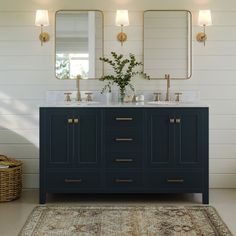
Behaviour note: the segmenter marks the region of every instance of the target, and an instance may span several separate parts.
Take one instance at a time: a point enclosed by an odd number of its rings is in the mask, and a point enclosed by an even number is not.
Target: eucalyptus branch
[[[114,75],[106,75],[100,78],[101,81],[106,81],[107,79],[108,83],[103,87],[102,92],[103,93],[107,90],[111,91],[111,87],[114,83],[115,84],[120,88],[120,93],[124,94],[125,90],[125,89],[128,85],[132,91],[133,90],[134,92],[134,87],[131,83],[131,78],[132,78],[137,75],[141,75],[146,79],[150,79],[150,77],[139,68],[139,67],[143,65],[143,63],[136,60],[135,55],[131,53],[129,54],[129,58],[123,58],[125,57],[121,54],[118,55],[116,52],[111,52],[112,59],[111,59],[104,57],[100,57],[99,59],[105,63],[109,64],[113,69],[114,73]]]

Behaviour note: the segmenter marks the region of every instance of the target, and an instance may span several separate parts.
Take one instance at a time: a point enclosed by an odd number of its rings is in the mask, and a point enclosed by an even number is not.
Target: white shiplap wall
[[[203,101],[210,105],[210,187],[236,188],[236,48],[236,0],[206,0],[202,1],[192,0],[155,0],[119,0],[107,0],[93,1],[73,0],[67,1],[61,0],[51,1],[39,0],[35,1],[25,0],[0,0],[0,128],[0,153],[15,157],[24,161],[24,188],[38,188],[38,154],[38,127],[38,107],[44,101],[46,90],[56,90],[75,89],[75,81],[60,81],[54,78],[54,56],[54,14],[57,9],[98,9],[104,11],[105,34],[104,36],[105,56],[113,50],[123,53],[135,53],[138,58],[142,59],[142,11],[150,9],[187,9],[193,13],[193,77],[187,81],[172,81],[172,87],[176,90],[199,90]],[[49,10],[51,26],[47,28],[51,36],[51,41],[42,47],[38,40],[39,28],[34,26],[35,9],[45,8]],[[199,9],[208,9],[212,9],[213,26],[207,28],[208,40],[205,48],[195,40],[195,35],[200,29],[196,24],[197,13]],[[116,40],[116,35],[120,28],[114,26],[115,14],[115,9],[129,9],[130,15],[130,26],[125,28],[128,35],[128,40],[122,48]],[[155,88],[162,89],[164,85],[163,81],[149,81],[137,79],[135,83],[136,89],[151,89]],[[98,89],[102,88],[102,83],[97,81],[87,81],[82,83],[82,89]]]

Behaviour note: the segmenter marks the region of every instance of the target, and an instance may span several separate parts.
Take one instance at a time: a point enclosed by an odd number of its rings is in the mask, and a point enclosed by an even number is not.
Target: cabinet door
[[[96,109],[92,108],[88,109],[84,108],[82,109],[76,109],[74,115],[74,144],[73,142],[74,150],[74,155],[73,159],[77,166],[78,167],[93,167],[98,166],[100,162],[101,150],[101,118],[100,111]]]
[[[147,121],[148,121],[147,125],[148,129],[147,134],[148,159],[148,165],[152,167],[169,167],[174,164],[173,160],[174,150],[174,114],[170,110],[160,109],[153,109],[147,110]]]
[[[178,111],[176,111],[175,116],[175,161],[177,166],[188,167],[200,167],[202,163],[203,151],[203,139],[204,135],[203,114],[199,109],[181,109]]]
[[[63,167],[72,166],[73,140],[73,112],[69,109],[51,108],[46,110],[44,120],[45,129],[44,130],[44,134],[42,134],[44,138],[43,143],[44,141],[45,152],[43,152],[47,155],[41,158],[45,158],[47,163],[49,167]]]

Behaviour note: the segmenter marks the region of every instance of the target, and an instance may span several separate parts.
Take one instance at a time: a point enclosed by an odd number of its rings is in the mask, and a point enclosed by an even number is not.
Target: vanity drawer
[[[90,189],[99,188],[101,184],[100,178],[100,173],[96,171],[81,171],[77,170],[79,171],[49,171],[47,175],[47,185],[48,189],[56,189],[60,190],[61,189],[66,190],[71,189],[75,189],[79,191],[81,189]]]
[[[126,172],[122,171],[116,171],[112,172],[107,172],[106,175],[106,184],[108,188],[108,189],[115,190],[123,191],[123,190],[127,192],[137,189],[139,189],[142,185],[142,176],[141,172],[127,171]]]
[[[143,139],[142,134],[139,129],[132,129],[128,128],[126,129],[118,129],[112,130],[112,129],[106,132],[105,137],[106,149],[107,151],[111,150],[116,151],[122,150],[131,151],[131,152],[141,148],[143,143]]]
[[[157,171],[153,172],[151,171],[145,175],[145,180],[146,186],[153,188],[164,189],[170,190],[187,189],[202,189],[203,185],[203,176],[202,171],[197,171],[193,170],[195,171],[189,171],[185,172],[179,171],[167,171],[159,172]]]
[[[109,168],[126,168],[130,167],[134,168],[141,167],[142,153],[143,152],[135,152],[120,151],[116,152],[107,152],[106,155],[106,167]]]
[[[118,128],[123,127],[141,127],[143,120],[143,111],[139,109],[126,108],[120,109],[115,108],[117,109],[106,109],[104,112],[105,123],[105,127],[114,127]]]

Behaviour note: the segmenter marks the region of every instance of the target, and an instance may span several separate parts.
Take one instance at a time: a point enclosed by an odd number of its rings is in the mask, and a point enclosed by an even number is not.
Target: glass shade
[[[211,11],[209,10],[200,10],[199,13],[198,20],[198,24],[201,26],[208,26],[212,25]]]
[[[129,25],[129,21],[128,10],[117,10],[116,15],[116,25],[119,26],[127,26]]]
[[[49,26],[49,22],[48,11],[46,10],[38,10],[36,11],[35,24],[37,26]]]

